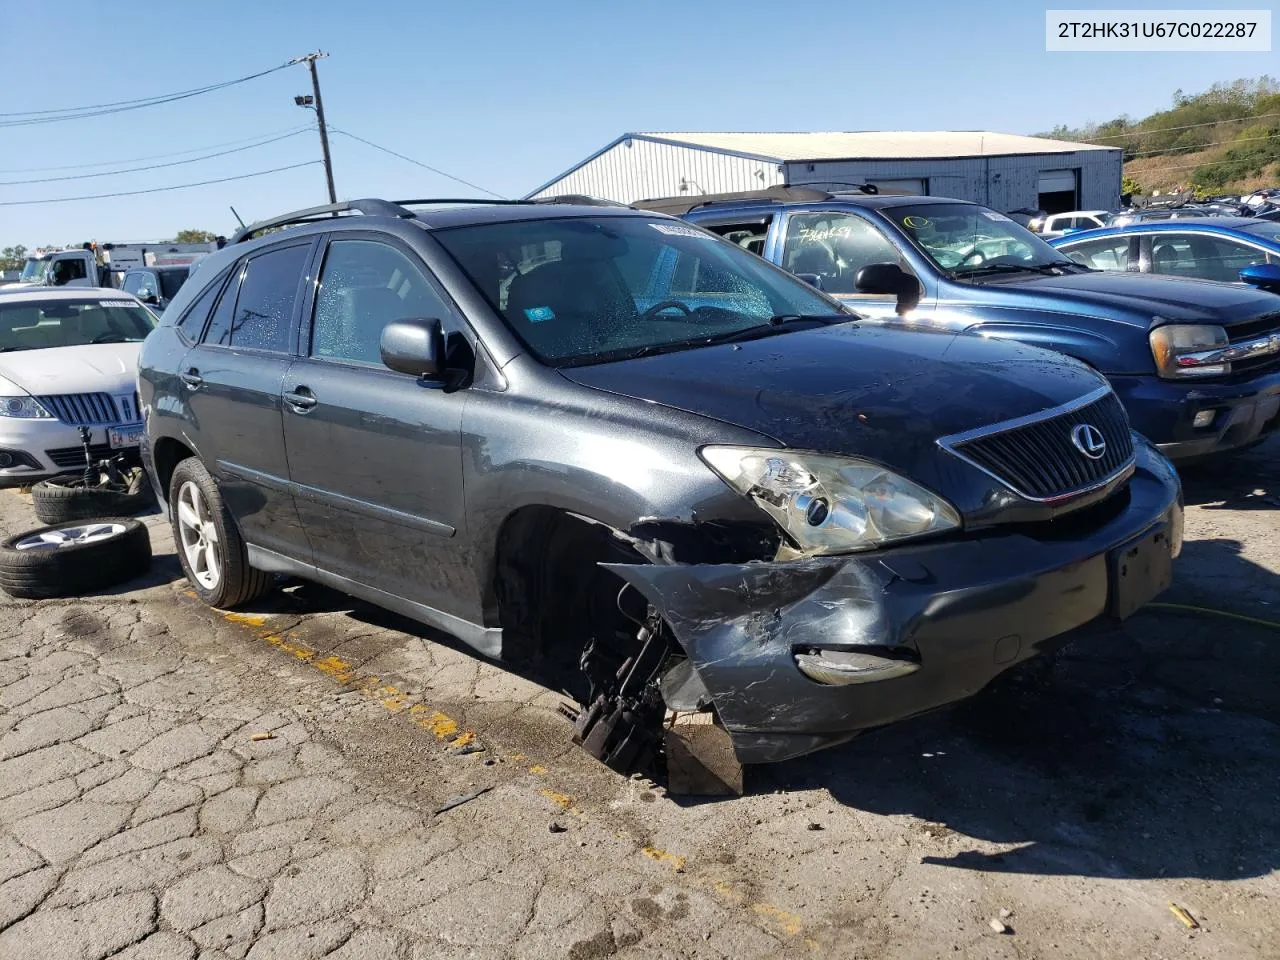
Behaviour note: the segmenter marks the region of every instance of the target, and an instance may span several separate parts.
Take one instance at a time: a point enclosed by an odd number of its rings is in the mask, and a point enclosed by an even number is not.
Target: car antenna
[[[241,229],[243,230],[246,225],[239,215],[235,210],[234,206],[229,205],[232,212],[238,222]]]

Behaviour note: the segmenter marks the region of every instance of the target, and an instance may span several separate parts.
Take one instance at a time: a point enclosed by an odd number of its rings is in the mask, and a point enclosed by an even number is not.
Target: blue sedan
[[[1131,224],[1077,232],[1050,241],[1051,245],[1082,265],[1101,270],[1144,273],[1230,282],[1242,281],[1280,293],[1280,222],[1242,217],[1199,217]]]

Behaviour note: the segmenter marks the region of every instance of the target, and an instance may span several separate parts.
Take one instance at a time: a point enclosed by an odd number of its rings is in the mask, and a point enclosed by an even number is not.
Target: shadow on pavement
[[[1185,502],[1189,505],[1199,505],[1211,510],[1275,509],[1280,506],[1280,436],[1253,449],[1195,464],[1178,467],[1183,486]]]
[[[1181,877],[1220,879],[1260,876],[1280,868],[1280,822],[1275,815],[1280,778],[1280,629],[1192,611],[1149,608],[1114,629],[1079,635],[1050,660],[1032,661],[1002,677],[977,696],[952,709],[864,735],[845,747],[756,772],[755,791],[826,786],[837,801],[878,815],[907,814],[967,837],[1011,847],[995,853],[973,849],[945,857],[924,857],[922,861],[967,870],[1128,878]],[[1275,597],[1277,577],[1243,559],[1235,541],[1195,541],[1193,562],[1213,569],[1223,582],[1257,583]],[[1219,610],[1241,592],[1240,586],[1216,594]],[[1177,583],[1162,599],[1189,602]]]

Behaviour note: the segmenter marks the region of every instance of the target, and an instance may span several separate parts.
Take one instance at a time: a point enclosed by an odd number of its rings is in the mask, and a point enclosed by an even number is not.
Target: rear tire
[[[171,522],[178,557],[189,582],[203,602],[215,608],[234,609],[262,596],[272,589],[275,577],[250,566],[245,545],[234,519],[226,507],[213,478],[198,459],[191,457],[181,461],[174,470],[170,483],[169,498]]]
[[[0,543],[0,588],[15,598],[36,599],[91,594],[102,589],[118,585],[142,574],[149,568],[152,554],[148,530],[141,521],[123,518],[102,518],[46,526],[18,534]]]

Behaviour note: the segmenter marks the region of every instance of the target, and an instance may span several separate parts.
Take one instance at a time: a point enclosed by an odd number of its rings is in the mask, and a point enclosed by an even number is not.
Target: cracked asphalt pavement
[[[101,596],[23,603],[0,595],[0,960],[410,958],[802,957],[925,958],[1280,958],[1280,630],[1263,621],[1280,620],[1280,474],[1277,442],[1187,478],[1187,545],[1167,602],[1237,614],[1237,618],[1164,607],[1145,610],[1117,630],[1078,638],[1051,661],[1028,664],[961,706],[874,733],[801,761],[748,771],[747,796],[694,802],[668,797],[655,782],[617,777],[571,746],[556,691],[472,655],[448,638],[313,585],[291,584],[250,611],[230,615],[203,608],[182,582],[167,527],[149,517],[156,558],[149,577]],[[27,495],[0,491],[0,532],[36,526]]]

